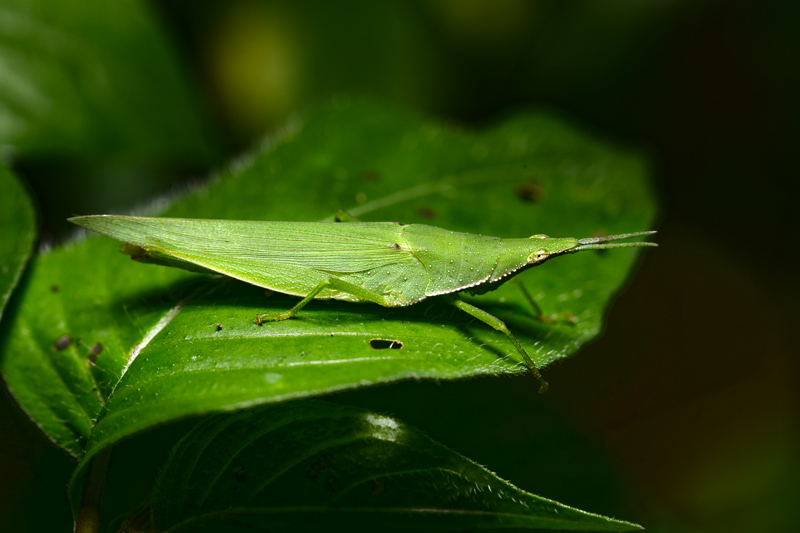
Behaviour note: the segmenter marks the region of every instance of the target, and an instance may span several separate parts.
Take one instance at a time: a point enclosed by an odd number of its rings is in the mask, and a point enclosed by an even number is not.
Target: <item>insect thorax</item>
[[[409,225],[404,228],[403,237],[425,269],[428,277],[428,284],[425,292],[426,296],[431,296],[459,291],[482,283],[490,277],[494,269],[500,242],[499,238],[455,232],[424,225]]]

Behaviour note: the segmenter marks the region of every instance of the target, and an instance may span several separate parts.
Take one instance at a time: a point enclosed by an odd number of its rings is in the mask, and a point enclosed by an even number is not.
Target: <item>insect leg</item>
[[[389,305],[383,296],[377,293],[345,281],[332,275],[321,282],[304,298],[290,310],[276,315],[264,314],[256,315],[255,323],[260,325],[264,321],[279,321],[288,319],[293,317],[318,294],[323,290],[327,288],[331,288],[360,298],[361,300],[373,302],[383,306]]]
[[[334,216],[334,222],[360,222],[360,220],[350,215],[347,211],[339,209]]]
[[[532,374],[540,381],[541,385],[539,392],[545,392],[548,388],[548,383],[544,381],[538,369],[530,357],[513,335],[507,327],[505,323],[495,316],[472,305],[462,300],[457,296],[451,296],[448,301],[456,307],[506,335],[523,357]]]
[[[553,323],[559,320],[564,320],[572,324],[577,323],[577,317],[567,312],[553,314],[545,316],[540,307],[528,291],[522,282],[519,277],[514,277],[513,280],[517,285],[535,312],[537,319],[544,323],[548,324]]]

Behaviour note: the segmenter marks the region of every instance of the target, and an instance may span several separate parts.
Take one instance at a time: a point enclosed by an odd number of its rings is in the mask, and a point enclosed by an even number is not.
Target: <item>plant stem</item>
[[[86,484],[83,493],[80,507],[74,531],[76,533],[97,533],[99,521],[102,496],[106,475],[111,454],[112,448],[113,447],[109,446],[100,451],[92,460],[90,467]]]

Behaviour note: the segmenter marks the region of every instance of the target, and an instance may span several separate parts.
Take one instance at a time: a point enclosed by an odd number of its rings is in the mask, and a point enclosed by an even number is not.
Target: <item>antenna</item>
[[[568,251],[573,252],[592,249],[606,249],[615,248],[638,247],[643,247],[647,246],[652,247],[658,246],[658,244],[649,242],[616,243],[608,244],[604,244],[612,241],[655,234],[657,231],[645,231],[639,232],[588,238],[578,240],[579,246]]]

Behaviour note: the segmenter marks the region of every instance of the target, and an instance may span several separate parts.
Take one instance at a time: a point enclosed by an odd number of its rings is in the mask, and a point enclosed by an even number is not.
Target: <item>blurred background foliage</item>
[[[336,395],[333,400],[393,414],[520,487],[579,508],[644,524],[651,531],[792,531],[800,521],[800,414],[797,349],[789,343],[799,318],[800,284],[791,237],[799,233],[797,174],[800,6],[792,2],[728,0],[602,0],[256,1],[46,2],[38,0],[6,0],[0,8],[0,146],[39,204],[43,244],[61,241],[68,234],[67,215],[125,211],[204,176],[310,106],[340,95],[377,97],[465,127],[480,127],[521,108],[546,106],[613,140],[649,150],[665,206],[658,250],[648,254],[627,292],[614,305],[604,338],[567,363],[547,369],[552,391],[540,398],[531,379],[484,379],[447,383],[409,383]],[[66,528],[70,521],[64,486],[74,463],[48,443],[4,395],[0,401],[0,529]],[[175,440],[179,424],[119,446],[112,467],[108,506],[126,509],[151,483],[137,461],[148,454],[136,444]]]

